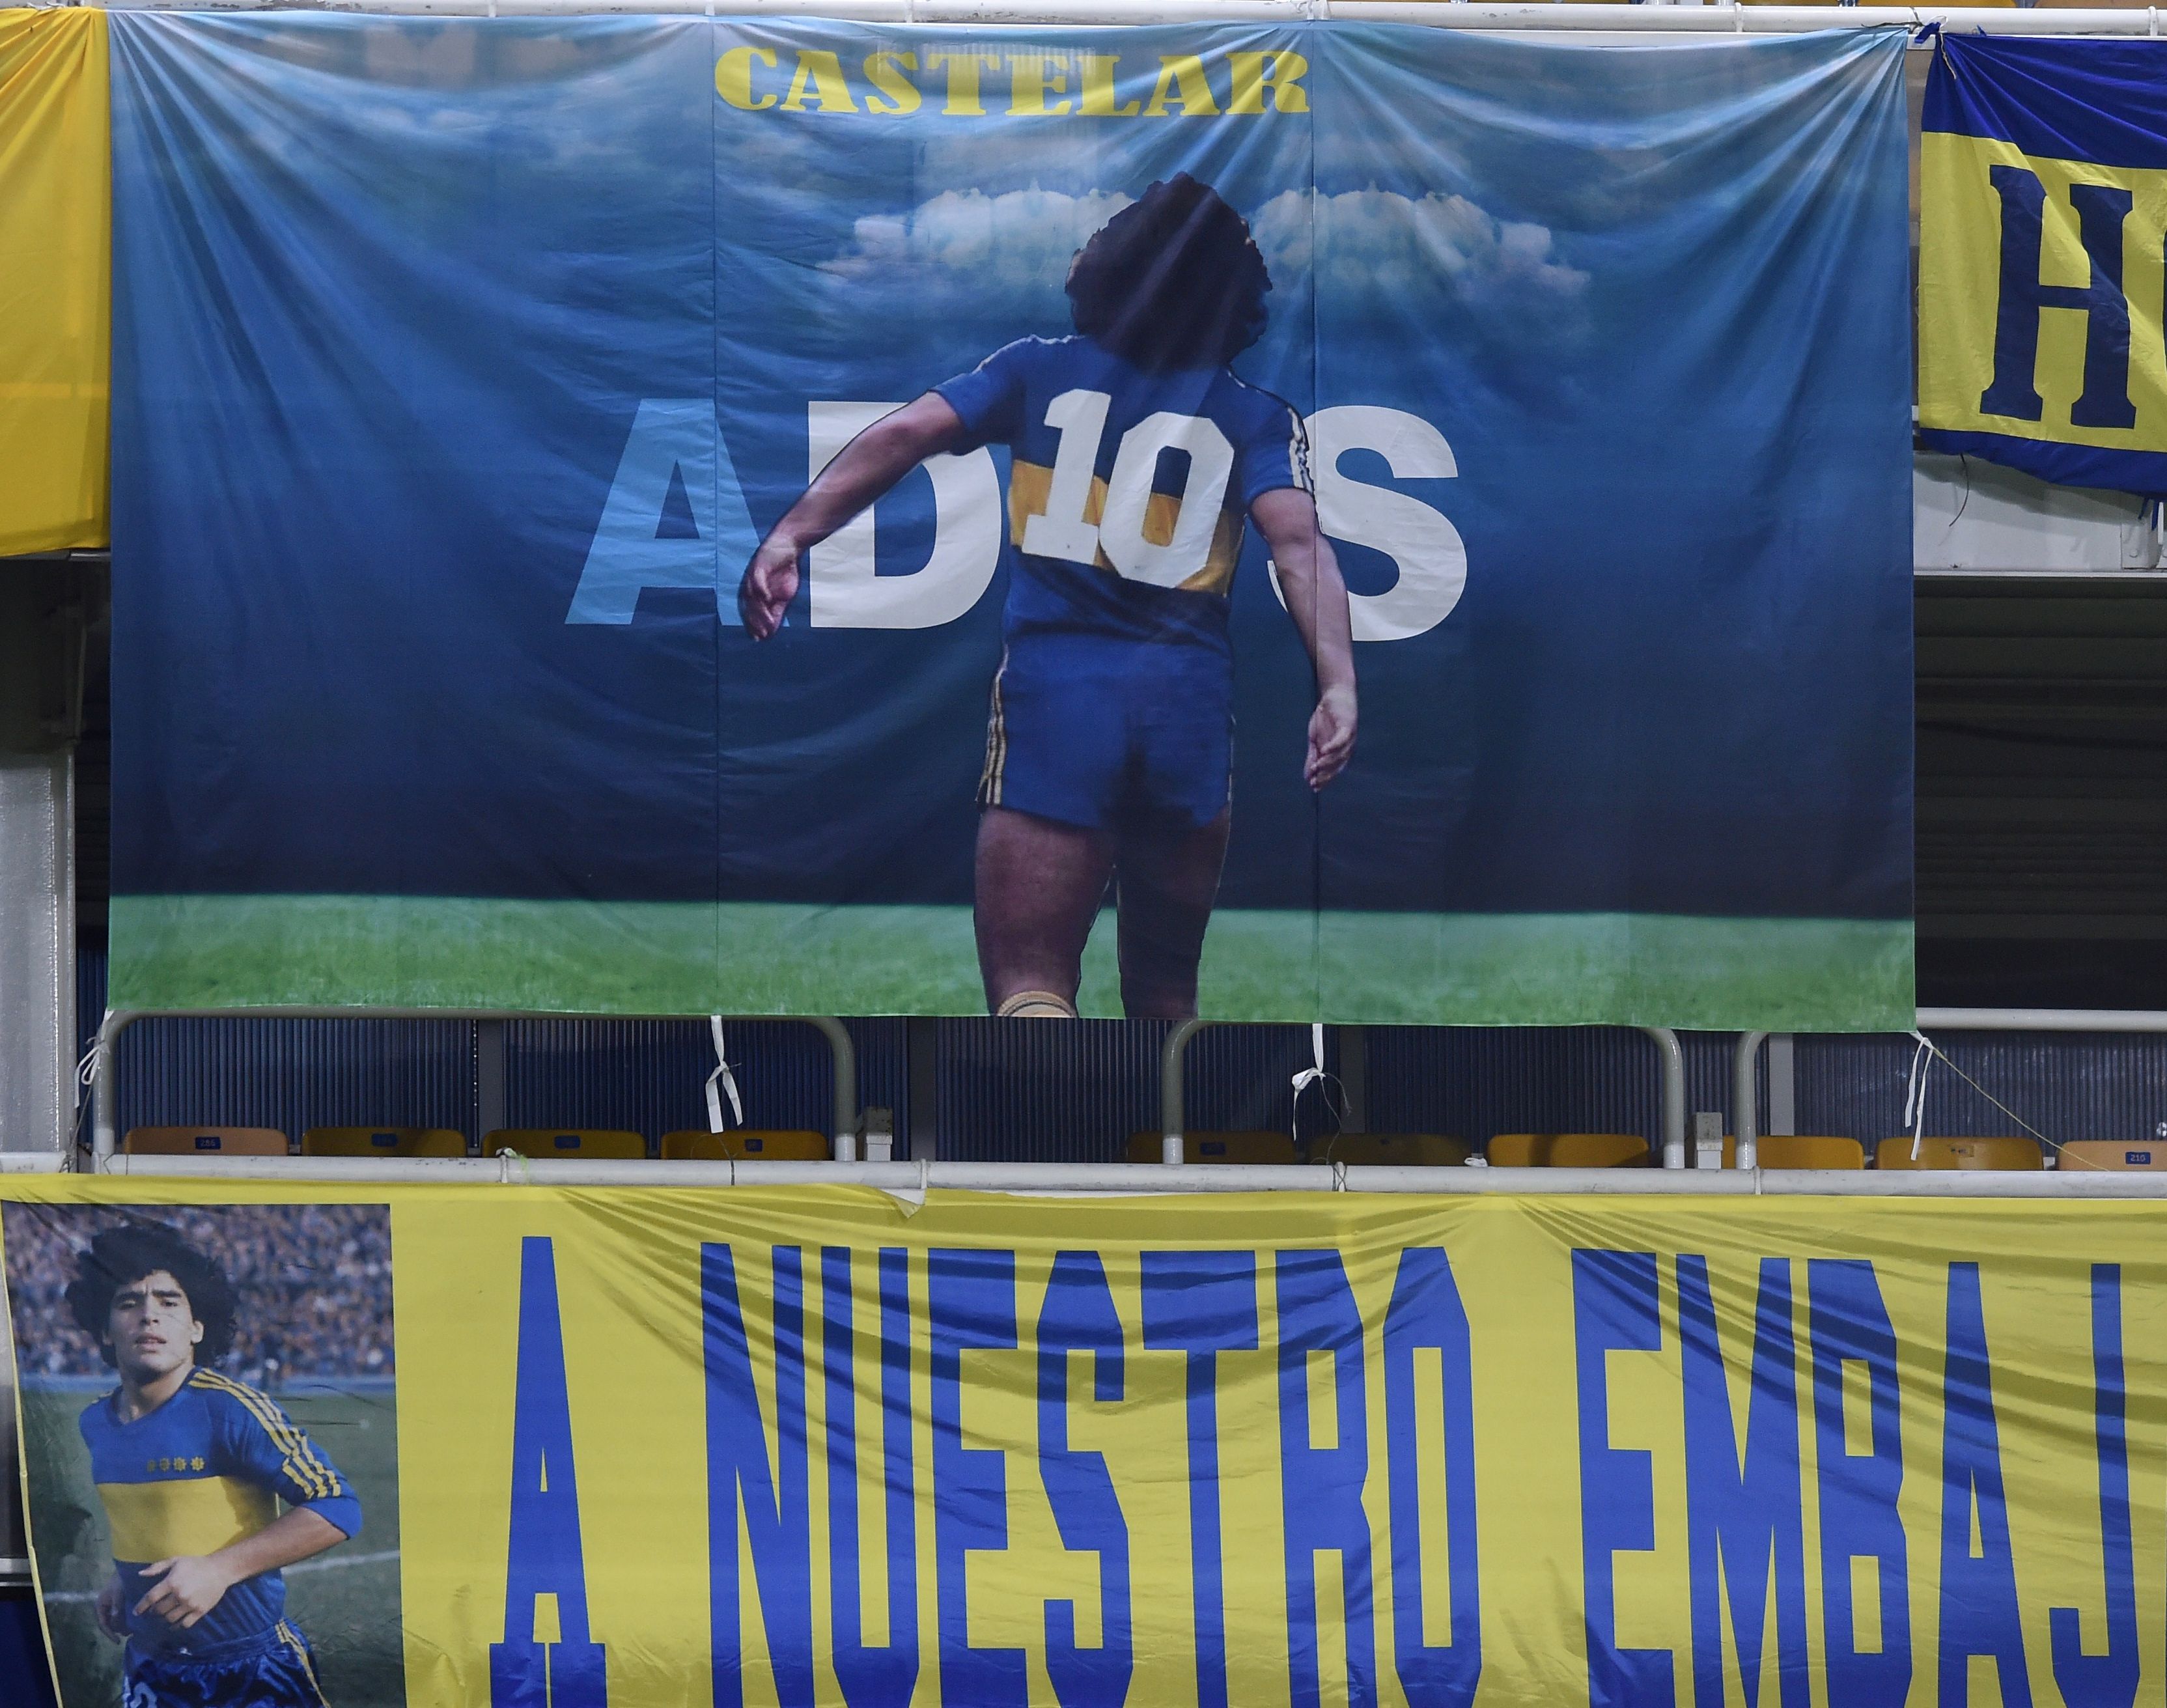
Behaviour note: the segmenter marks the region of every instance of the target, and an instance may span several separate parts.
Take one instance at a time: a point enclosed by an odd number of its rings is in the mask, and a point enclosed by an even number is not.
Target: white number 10
[[[1096,527],[1087,519],[1098,457],[1111,400],[1106,393],[1079,389],[1062,393],[1048,405],[1044,422],[1060,432],[1044,512],[1028,517],[1021,543],[1023,551],[1090,566],[1101,553],[1126,579],[1163,587],[1178,587],[1205,570],[1234,464],[1232,448],[1221,430],[1209,419],[1163,411],[1148,416],[1124,434],[1117,448]],[[1163,524],[1151,531],[1168,536],[1155,540],[1146,532],[1159,460],[1170,450],[1187,454],[1187,477],[1174,507],[1170,534]]]

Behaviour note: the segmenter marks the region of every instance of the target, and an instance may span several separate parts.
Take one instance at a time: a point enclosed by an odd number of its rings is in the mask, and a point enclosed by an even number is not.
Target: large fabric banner
[[[2037,40],[1956,34],[1942,35],[1929,81],[1922,124],[1920,284],[1921,441],[1933,448],[1981,455],[2051,481],[2167,495],[2167,345],[2162,345],[2162,245],[2167,225],[2167,50],[2153,40]]]
[[[65,1708],[172,1703],[351,1708],[824,1708],[1513,1705],[2128,1703],[2159,1665],[2167,1467],[2143,1445],[2167,1370],[2159,1207],[1944,1201],[1395,1198],[1358,1194],[1054,1201],[836,1188],[637,1191],[487,1186],[355,1191],[19,1178],[0,1185],[35,1562]]]
[[[108,55],[105,14],[94,11],[0,9],[0,555],[103,546],[108,538],[110,300]]]
[[[1534,44],[1381,26],[937,32],[803,21],[205,17],[114,15],[118,232],[114,1003],[135,1006],[330,1002],[656,1012],[1026,1012],[1301,1021],[1883,1027],[1911,1021],[1908,374],[1901,32],[1631,49]]]

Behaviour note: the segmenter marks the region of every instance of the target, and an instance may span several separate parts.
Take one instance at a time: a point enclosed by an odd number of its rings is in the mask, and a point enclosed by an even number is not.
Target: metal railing
[[[90,1080],[93,1161],[100,1164],[116,1153],[119,1143],[114,1080],[117,1042],[127,1028],[146,1019],[221,1019],[402,1020],[470,1022],[559,1020],[618,1020],[676,1021],[709,1018],[705,1016],[548,1013],[394,1007],[273,1006],[239,1009],[167,1009],[108,1010],[93,1050]],[[849,1164],[855,1157],[858,1122],[857,1076],[855,1045],[840,1018],[808,1016],[731,1016],[729,1020],[772,1019],[798,1021],[819,1029],[829,1041],[834,1067],[833,1154],[836,1161]]]
[[[1179,1165],[1184,1162],[1185,1100],[1184,1058],[1187,1044],[1204,1026],[1227,1023],[1193,1019],[1177,1022],[1168,1033],[1161,1051],[1162,1164]],[[1682,1048],[1674,1029],[1642,1026],[1640,1029],[1656,1044],[1661,1056],[1662,1079],[1660,1155],[1664,1169],[1682,1170],[1686,1164],[1686,1080]]]
[[[292,8],[431,16],[525,17],[608,13],[725,17],[808,17],[925,26],[1147,24],[1182,22],[1345,22],[1406,24],[1464,30],[1594,32],[1617,34],[1790,34],[1844,29],[1926,25],[1997,34],[2158,36],[2159,8],[2032,8],[1672,3],[1446,3],[1435,0],[284,0]],[[109,0],[112,10],[260,10],[265,0]]]
[[[2167,1034],[2167,1011],[2149,1010],[1961,1008],[1922,1008],[1917,1011],[1917,1030],[2147,1034]],[[1732,1113],[1735,1170],[1745,1172],[1758,1168],[1758,1056],[1769,1033],[1763,1030],[1741,1032],[1733,1058]],[[2151,1196],[2147,1192],[2104,1196]]]

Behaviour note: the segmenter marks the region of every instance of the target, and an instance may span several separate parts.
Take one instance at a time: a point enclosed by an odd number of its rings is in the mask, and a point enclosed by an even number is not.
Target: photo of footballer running
[[[325,1568],[376,1562],[350,1548],[377,1504],[341,1467],[339,1453],[261,1384],[352,1360],[338,1349],[342,1321],[380,1366],[389,1352],[388,1217],[379,1206],[285,1206],[127,1211],[11,1204],[4,1231],[32,1478],[29,1513],[65,1708],[368,1708],[403,1701],[403,1687],[345,1693],[327,1684],[308,1620],[289,1604],[289,1573],[315,1572],[339,1599],[333,1623],[341,1646],[382,1642],[385,1614],[396,1643],[396,1553],[389,1573]],[[72,1421],[82,1482],[57,1488],[50,1466]],[[250,1319],[273,1296],[284,1293],[303,1305],[299,1324]],[[118,1674],[81,1640],[84,1611],[103,1644],[119,1647]],[[84,1532],[83,1483],[104,1525],[102,1542]],[[94,1348],[106,1379],[88,1376],[84,1347]],[[356,1593],[380,1599],[389,1584],[389,1606],[357,1605]],[[358,1212],[377,1228],[349,1228]]]
[[[1319,528],[1304,429],[1296,409],[1236,376],[1229,364],[1263,335],[1271,278],[1246,220],[1211,187],[1180,172],[1117,212],[1076,254],[1066,282],[1074,336],[1019,339],[856,436],[785,512],[751,558],[738,595],[742,621],[755,640],[774,635],[800,587],[803,554],[864,512],[927,457],[1000,443],[1011,450],[1003,659],[993,680],[975,858],[974,928],[988,1010],[999,1016],[1075,1017],[1084,948],[1110,883],[1116,893],[1121,1005],[1130,1018],[1185,1019],[1197,1014],[1198,969],[1232,829],[1233,674],[1229,593],[1248,527],[1260,534],[1317,680],[1302,774],[1319,791],[1346,766],[1356,743],[1357,701],[1348,594],[1332,547]]]

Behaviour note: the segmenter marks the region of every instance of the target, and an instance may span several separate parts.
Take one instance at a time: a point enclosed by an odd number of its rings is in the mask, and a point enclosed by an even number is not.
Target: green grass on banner
[[[114,898],[110,1002],[127,1008],[377,1005],[632,1014],[975,1015],[984,1011],[968,909],[760,904],[570,903],[403,897],[198,896]],[[1486,1025],[1634,1023],[1719,1030],[1866,1031],[1907,1028],[1913,1023],[1912,928],[1910,922],[1736,919],[1613,914],[1518,915],[1221,911],[1213,916],[1200,976],[1200,1012],[1228,1021]],[[1088,949],[1080,1005],[1088,1016],[1119,1016],[1115,918],[1103,913]]]
[[[315,1649],[324,1693],[336,1708],[402,1708],[405,1702],[399,1562],[400,1536],[395,1401],[389,1388],[365,1392],[279,1394],[280,1403],[351,1481],[363,1505],[363,1535],[287,1572],[288,1615]],[[121,1699],[121,1648],[98,1628],[93,1599],[112,1570],[108,1531],[75,1419],[104,1388],[27,1389],[19,1395],[33,1538],[64,1705],[119,1704]]]

